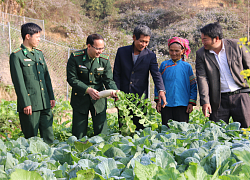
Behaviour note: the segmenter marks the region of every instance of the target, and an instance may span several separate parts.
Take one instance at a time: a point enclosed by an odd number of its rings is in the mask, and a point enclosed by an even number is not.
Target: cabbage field
[[[232,123],[228,125],[223,123],[215,124],[208,121],[205,125],[182,123],[174,121],[169,122],[169,128],[163,125],[160,131],[154,131],[149,127],[140,132],[136,132],[133,136],[123,136],[118,133],[111,134],[107,136],[96,136],[79,140],[72,136],[65,142],[56,142],[51,146],[47,145],[39,137],[34,137],[27,140],[21,137],[16,140],[11,140],[4,142],[0,140],[1,153],[0,160],[0,179],[25,180],[34,180],[45,179],[49,180],[64,179],[78,180],[89,179],[126,179],[130,180],[134,179],[145,180],[151,179],[160,180],[176,179],[181,180],[188,179],[192,180],[213,179],[237,179],[241,180],[250,178],[250,152],[248,134],[244,135],[239,128],[239,123]]]
[[[136,106],[128,105],[132,101],[127,101],[125,96],[121,95],[120,100],[117,104],[123,113],[129,128],[124,128],[120,133],[118,130],[117,118],[113,115],[108,115],[109,135],[87,136],[80,140],[73,136],[69,136],[70,132],[62,128],[62,130],[57,129],[63,125],[57,125],[54,129],[56,139],[53,144],[49,145],[43,142],[42,138],[36,137],[26,139],[22,137],[16,138],[8,137],[0,139],[0,179],[25,180],[92,180],[114,179],[141,180],[213,180],[218,179],[231,180],[250,180],[250,152],[249,129],[241,129],[239,122],[232,122],[229,124],[222,122],[216,123],[209,121],[202,116],[200,111],[194,111],[190,117],[190,123],[186,123],[173,121],[169,121],[168,127],[160,124],[159,115],[151,107],[146,100],[139,103],[136,97],[129,97],[134,99]],[[139,131],[134,131],[132,126],[129,122],[130,115],[125,109],[129,110],[130,108],[142,115],[143,123],[149,127]],[[143,110],[147,111],[146,115],[141,113],[138,108],[145,106],[150,107]],[[64,137],[60,139],[57,137]]]

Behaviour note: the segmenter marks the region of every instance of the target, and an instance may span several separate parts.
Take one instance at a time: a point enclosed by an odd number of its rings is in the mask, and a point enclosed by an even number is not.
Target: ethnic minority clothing
[[[181,60],[174,62],[170,59],[165,61],[161,63],[159,70],[162,75],[162,77],[166,91],[166,93],[167,107],[188,106],[188,104],[191,104],[196,105],[197,95],[197,85],[196,80],[194,76],[192,68],[190,64]],[[158,98],[158,91],[155,87],[155,99],[157,102]]]

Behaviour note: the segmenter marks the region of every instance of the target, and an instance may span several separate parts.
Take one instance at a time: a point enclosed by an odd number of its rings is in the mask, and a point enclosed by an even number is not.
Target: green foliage
[[[53,124],[54,138],[60,141],[66,141],[72,134],[71,135],[72,123],[71,125],[72,119],[72,115],[71,111],[72,109],[69,101],[63,101],[63,99],[58,99],[55,106],[52,110],[53,114]]]
[[[190,120],[188,121],[191,123],[197,124],[201,124],[203,125],[210,120],[208,119],[210,118],[205,118],[201,109],[199,110],[194,109],[193,111],[189,116]]]
[[[1,113],[0,122],[0,135],[6,139],[10,138],[15,139],[20,138],[18,137],[23,137],[23,132],[22,134],[20,124],[18,112],[16,111],[17,107],[16,101],[8,101],[2,100],[0,106],[0,115]],[[55,139],[59,140],[60,141],[64,141],[70,137],[71,135],[71,128],[70,124],[72,120],[71,109],[72,109],[70,105],[69,101],[64,101],[60,99],[56,101],[56,105],[55,106],[52,110],[54,118],[53,125],[54,135]]]
[[[86,136],[80,140],[73,136],[68,137],[71,133],[64,135],[58,136],[58,140],[51,145],[44,143],[41,138],[37,137],[26,139],[22,137],[15,139],[7,138],[4,143],[0,138],[0,179],[28,179],[33,177],[47,179],[63,178],[70,179],[135,179],[139,180],[148,179],[156,180],[175,179],[179,180],[192,179],[209,179],[213,180],[224,179],[241,179],[245,180],[250,178],[250,162],[249,135],[244,134],[245,129],[240,130],[240,124],[237,122],[227,124],[223,121],[216,123],[206,120],[199,120],[195,115],[203,112],[195,112],[189,123],[173,121],[168,121],[168,127],[161,125],[157,118],[158,114],[152,109],[150,102],[137,96],[127,95],[122,92],[118,94],[119,98],[115,105],[122,110],[122,116],[129,116],[125,109],[130,109],[145,120],[144,125],[149,127],[133,133],[129,131],[124,134],[116,133],[120,130],[114,128],[119,125],[115,115],[108,115],[109,131],[114,133],[107,135],[101,135],[90,137]],[[55,133],[64,129],[66,124],[59,125],[64,119],[71,118],[68,111],[71,109],[68,102],[59,99],[53,111],[58,122]],[[154,124],[160,125],[155,129]],[[123,119],[122,123],[127,123]]]
[[[155,177],[157,170],[158,172],[158,168],[157,165],[153,164],[152,164],[145,166],[140,163],[141,162],[135,161],[135,166],[134,170],[135,174],[135,178],[133,179],[138,180],[148,180],[149,178],[153,178],[154,175]]]
[[[43,179],[39,174],[39,173],[32,171],[28,171],[21,169],[16,169],[15,172],[12,173],[10,177],[13,180],[35,180],[33,179],[39,180],[43,180]]]
[[[21,7],[23,8],[25,5],[26,0],[16,0],[17,3],[20,4]]]
[[[226,125],[211,123],[209,120],[205,125],[196,123],[191,124],[180,122],[172,121],[168,123],[169,128],[162,126],[160,130],[154,131],[149,127],[137,133],[132,137],[123,135],[116,133],[105,136],[101,135],[92,137],[85,137],[81,140],[77,140],[73,135],[65,141],[49,145],[43,142],[41,138],[34,137],[27,140],[21,137],[16,140],[9,139],[8,141],[4,142],[0,139],[0,177],[4,179],[14,178],[25,179],[32,177],[47,179],[63,178],[80,179],[136,179],[140,180],[147,179],[159,180],[172,179],[182,180],[189,179],[211,179],[215,180],[220,179],[249,179],[250,163],[250,151],[248,146],[249,140],[241,136],[233,138],[227,135],[227,131],[239,131],[239,125],[236,123]]]
[[[93,18],[99,20],[97,19],[102,19],[113,14],[117,12],[118,10],[114,5],[115,0],[86,0],[86,4],[85,2],[84,6],[86,9],[87,15]]]
[[[2,100],[0,106],[0,115],[1,113],[0,120],[0,135],[6,138],[11,137],[14,139],[16,139],[22,135],[20,131],[20,127],[19,118],[18,114],[16,110],[17,109],[16,105],[16,101],[8,101]]]
[[[133,93],[126,94],[126,93],[120,91],[119,93],[118,91],[118,101],[115,102],[116,106],[118,107],[119,111],[118,111],[121,118],[118,120],[123,124],[120,132],[124,135],[133,135],[135,132],[136,127],[133,123],[132,119],[133,115],[141,118],[139,122],[141,125],[142,123],[144,127],[149,127],[151,126],[155,128],[158,128],[159,121],[160,121],[159,117],[156,116],[157,112],[152,106],[152,105],[149,99],[145,99],[145,94],[142,95],[142,97],[139,97],[138,94],[134,95]]]
[[[62,120],[65,119],[70,119],[72,118],[71,111],[72,109],[69,101],[65,101],[61,98],[62,99],[57,99],[56,102],[55,106],[52,110],[54,118],[55,119],[60,123],[62,123]]]

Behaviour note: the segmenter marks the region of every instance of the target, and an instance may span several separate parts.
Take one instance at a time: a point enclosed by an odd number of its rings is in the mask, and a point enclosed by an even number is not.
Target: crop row
[[[45,179],[126,179],[130,180],[135,179],[145,180],[150,179],[198,179],[249,179],[250,175],[250,154],[248,129],[240,129],[240,125],[237,121],[227,125],[222,121],[216,124],[209,121],[203,125],[194,123],[194,124],[172,121],[166,126],[161,126],[155,132],[149,127],[135,133],[133,136],[123,136],[117,132],[106,136],[102,135],[96,136],[89,138],[87,136],[80,140],[73,136],[64,142],[55,141],[53,145],[48,145],[39,138],[34,137],[27,140],[22,137],[15,140],[4,141],[0,140],[0,179],[19,179],[17,180]]]

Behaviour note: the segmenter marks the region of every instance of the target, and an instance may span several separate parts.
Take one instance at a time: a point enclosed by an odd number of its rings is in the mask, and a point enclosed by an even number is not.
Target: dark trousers
[[[140,129],[144,129],[145,128],[141,123],[140,125],[139,121],[141,118],[135,115],[131,109],[130,112],[129,116],[132,115],[133,117],[132,116],[132,120],[134,124],[135,126],[136,124],[136,130],[138,131]],[[123,125],[120,120],[120,119],[125,117],[121,116],[120,117],[119,110],[118,108],[118,115],[119,129],[120,127],[120,130]]]
[[[80,139],[87,135],[88,123],[88,114],[83,114],[73,109],[73,117],[72,134],[75,136],[79,139]],[[106,109],[100,113],[96,114],[96,112],[94,107],[91,103],[90,108],[90,110],[92,118],[93,123],[94,135],[103,134],[107,134],[107,124],[106,113]]]
[[[250,98],[248,93],[241,93],[230,95],[229,95],[226,93],[222,93],[221,96],[221,101],[219,109],[215,111],[213,109],[209,119],[214,121],[217,122],[220,120],[222,120],[226,122],[227,123],[229,123],[229,119],[231,115],[233,119],[236,122],[240,122],[242,128],[246,128],[250,126]]]
[[[53,116],[51,110],[52,109],[46,109],[44,110],[38,111],[34,111],[33,110],[32,115],[27,115],[22,112],[19,112],[20,123],[21,125],[22,131],[26,139],[30,138],[31,137],[37,136],[38,132],[38,128],[39,129],[41,138],[43,138],[44,141],[49,144],[53,143],[54,139],[52,124],[53,126]]]
[[[189,113],[186,113],[187,107],[185,106],[178,106],[176,107],[167,107],[161,108],[161,115],[162,121],[162,125],[167,125],[169,119],[174,120],[180,122],[188,122],[189,120]]]

